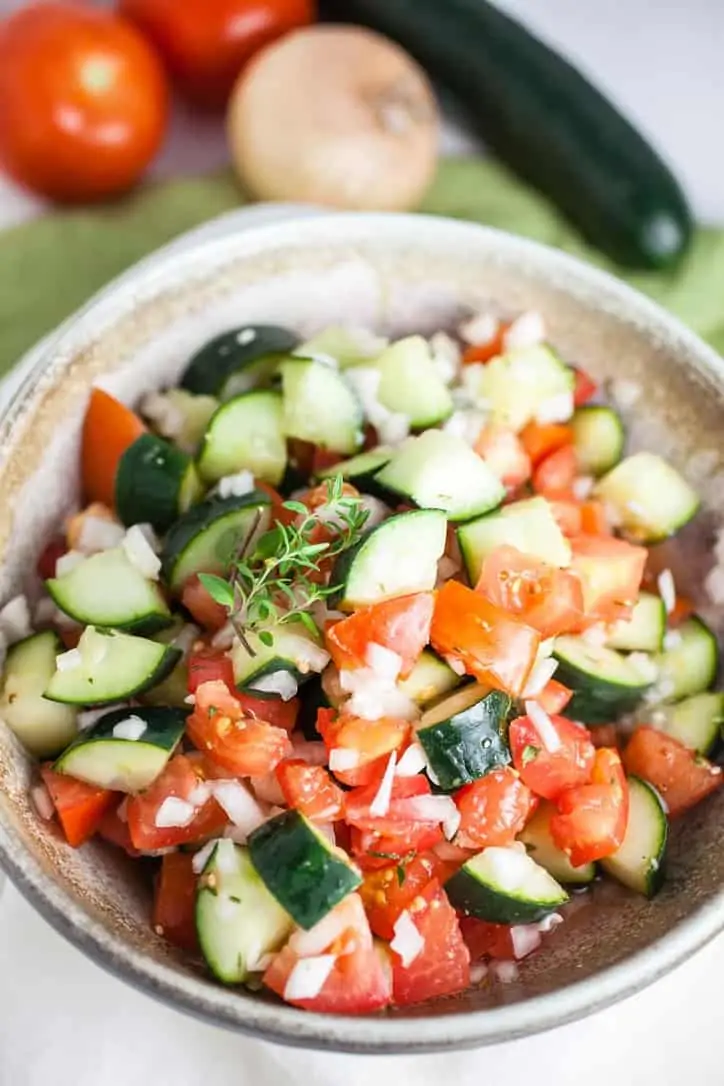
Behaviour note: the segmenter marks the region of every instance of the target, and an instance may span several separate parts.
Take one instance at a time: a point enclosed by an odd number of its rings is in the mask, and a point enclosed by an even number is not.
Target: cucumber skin
[[[244,325],[238,328],[222,333],[209,341],[190,358],[180,382],[181,387],[193,393],[219,395],[229,377],[239,370],[270,354],[284,355],[294,350],[299,342],[299,336],[284,328],[271,325]],[[257,334],[250,344],[240,345],[236,336],[244,329],[253,329]]]
[[[320,0],[322,17],[366,25],[397,41],[436,78],[458,96],[486,142],[513,169],[550,197],[591,242],[620,263],[643,268],[672,267],[683,255],[692,238],[692,215],[680,186],[659,156],[633,127],[579,71],[514,20],[484,0],[336,0]]]
[[[566,894],[559,902],[542,904],[530,901],[520,900],[493,890],[481,883],[475,883],[475,879],[462,868],[445,883],[444,888],[453,906],[464,911],[468,914],[493,923],[508,924],[520,924],[535,923],[564,904],[568,899]]]
[[[187,471],[194,470],[191,457],[164,439],[150,433],[142,435],[125,450],[119,462],[115,485],[115,506],[122,523],[127,526],[148,522],[158,531],[163,532],[169,528],[179,515],[180,497]]]
[[[447,720],[416,731],[442,792],[451,792],[484,776],[495,769],[508,765],[511,760],[507,739],[507,724],[512,700],[500,691],[493,690],[470,708]]]

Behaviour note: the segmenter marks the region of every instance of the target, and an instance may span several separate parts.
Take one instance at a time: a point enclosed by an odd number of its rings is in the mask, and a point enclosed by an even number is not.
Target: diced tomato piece
[[[538,465],[549,456],[566,446],[571,446],[573,442],[573,431],[571,426],[560,423],[540,424],[532,421],[523,430],[520,435],[521,442],[534,467]]]
[[[234,678],[232,661],[229,655],[223,651],[204,646],[199,649],[194,649],[189,655],[187,664],[188,676],[187,686],[190,693],[194,694],[200,685],[209,682],[222,682],[230,692],[234,692]]]
[[[272,771],[281,760],[292,752],[289,736],[285,730],[245,714],[244,707],[221,681],[203,683],[196,689],[194,710],[187,720],[187,736],[197,748],[210,754],[216,762],[235,776],[261,776]]]
[[[118,464],[124,452],[146,429],[141,419],[131,410],[101,389],[93,387],[83,424],[81,450],[82,489],[88,501],[99,501],[110,507],[115,506],[115,484]]]
[[[564,791],[587,783],[593,769],[595,750],[588,731],[584,726],[560,716],[549,716],[551,734],[543,733],[529,716],[522,716],[512,721],[509,728],[509,741],[514,765],[526,785],[539,797],[554,800]]]
[[[580,503],[571,496],[567,496],[565,492],[559,495],[548,497],[549,504],[554,517],[563,534],[568,538],[580,535],[582,531],[582,508]]]
[[[331,822],[341,818],[343,810],[344,793],[334,782],[324,767],[310,765],[300,759],[288,759],[281,762],[276,768],[276,774],[287,806],[297,809],[308,818],[324,822]]]
[[[291,733],[295,728],[300,706],[300,700],[297,696],[285,701],[280,697],[274,696],[264,697],[254,695],[245,691],[233,690],[234,696],[241,706],[244,714],[271,725],[275,728]]]
[[[194,574],[184,584],[181,596],[181,603],[191,614],[197,623],[205,629],[211,631],[217,631],[226,625],[229,615],[227,608],[215,601],[201,582],[198,574]]]
[[[534,662],[541,636],[535,629],[513,618],[504,610],[494,605],[481,594],[455,581],[447,581],[437,594],[431,629],[431,643],[439,653],[451,656],[461,662],[467,672],[474,675],[479,681],[517,696],[522,692]]]
[[[643,726],[635,731],[623,753],[623,761],[628,773],[638,776],[652,784],[660,793],[666,802],[671,816],[675,816],[692,807],[720,787],[722,780],[722,768],[708,761],[705,757],[689,749],[677,740],[648,726]]]
[[[550,679],[542,691],[532,699],[548,714],[560,714],[573,697],[573,691],[561,683],[554,679]]]
[[[590,733],[590,738],[595,748],[605,747],[616,748],[619,746],[619,736],[617,728],[615,724],[602,724],[591,728]]]
[[[636,546],[619,539],[585,536],[580,536],[571,540],[572,556],[571,568],[582,580],[585,616],[590,619],[609,623],[630,616],[638,596],[648,554],[645,547]]]
[[[255,477],[255,489],[262,491],[271,499],[271,515],[272,521],[278,521],[283,524],[287,525],[293,523],[296,514],[292,511],[284,508],[284,498],[273,486]]]
[[[516,433],[504,427],[492,424],[483,429],[474,446],[475,450],[486,462],[494,473],[508,489],[514,489],[520,486],[530,478],[532,469],[531,460]]]
[[[163,856],[155,893],[152,923],[155,931],[173,944],[191,952],[198,951],[198,941],[195,919],[196,890],[198,878],[192,867],[193,855],[189,853],[177,852]]]
[[[60,638],[65,648],[69,650],[77,647],[81,636],[84,631],[82,627],[62,627],[58,632]]]
[[[412,853],[430,850],[445,840],[440,823],[403,821],[399,823],[397,832],[383,834],[368,830],[361,830],[355,827],[350,828],[350,848],[359,867],[364,870],[376,870],[394,860],[403,860],[409,858]]]
[[[604,502],[594,499],[590,499],[580,503],[580,534],[592,536],[611,536],[613,533]]]
[[[556,804],[559,811],[550,818],[550,830],[555,844],[567,854],[575,867],[610,856],[621,845],[626,831],[629,805],[628,786],[621,761],[617,752],[609,748],[600,748],[596,752],[589,783],[565,791],[558,796]]]
[[[399,655],[402,660],[401,676],[407,677],[428,641],[434,605],[434,596],[432,592],[424,592],[396,598],[363,608],[348,617],[328,626],[325,635],[326,645],[336,666],[340,669],[354,669],[368,666],[367,651],[370,644],[379,645]]]
[[[329,488],[327,482],[312,488],[302,494],[299,500],[312,512],[328,503],[329,493]],[[350,483],[344,481],[341,491],[341,496],[347,498],[355,498],[360,496],[360,492]]]
[[[537,949],[538,944],[533,940],[526,940],[523,952],[519,945],[516,950],[512,925],[491,923],[471,916],[465,916],[460,919],[461,931],[473,961],[478,961],[483,958],[489,958],[497,960],[521,960]]]
[[[340,453],[318,446],[314,446],[312,457],[311,470],[312,475],[317,476],[326,469],[331,467],[340,462]]]
[[[462,355],[462,365],[468,365],[482,363],[486,363],[504,352],[505,348],[504,337],[509,327],[509,323],[499,321],[496,332],[487,342],[467,346]]]
[[[219,832],[228,822],[228,818],[213,797],[200,804],[190,822],[182,826],[157,826],[156,821],[159,810],[167,798],[174,796],[191,804],[195,790],[206,777],[201,759],[194,760],[181,753],[171,758],[158,778],[143,792],[129,797],[127,805],[128,828],[134,847],[145,852],[201,841]]]
[[[359,896],[353,893],[347,897],[311,931],[293,935],[286,946],[276,956],[264,975],[263,983],[283,999],[292,970],[301,959],[326,953],[337,954],[336,960],[318,995],[307,999],[287,999],[295,1005],[319,1013],[360,1014],[380,1009],[389,1004],[392,995],[390,963],[385,951],[375,945]],[[326,932],[333,938],[329,943]]]
[[[453,798],[461,816],[461,822],[454,840],[455,844],[462,848],[481,849],[492,846],[506,846],[511,844],[524,827],[532,811],[532,798],[530,790],[517,773],[509,767],[495,769],[479,779],[461,788]]]
[[[66,553],[68,548],[64,537],[55,537],[49,541],[41,553],[36,564],[36,570],[38,575],[41,580],[45,580],[56,577],[56,566],[58,559]]]
[[[570,492],[577,473],[577,463],[575,450],[572,445],[563,446],[547,456],[536,467],[533,477],[533,488],[539,494],[554,496]]]
[[[79,847],[95,834],[105,813],[117,799],[117,793],[82,782],[69,775],[56,772],[48,765],[43,765],[39,771],[52,800],[67,842],[73,847]]]
[[[583,369],[573,366],[575,380],[574,393],[574,403],[577,408],[588,402],[598,392],[598,386],[594,381]]]
[[[445,864],[432,852],[425,852],[392,864],[386,860],[384,866],[376,870],[368,870],[365,874],[364,881],[359,891],[373,932],[379,937],[389,941],[394,937],[394,925],[401,914],[411,903],[436,878],[442,880],[445,876]]]
[[[121,818],[119,814],[119,803],[117,805],[106,810],[98,826],[97,832],[100,837],[122,849],[130,856],[137,857],[140,852],[133,846],[126,818]],[[121,803],[125,805],[127,797],[123,796]]]
[[[353,787],[368,784],[379,779],[385,768],[390,753],[403,747],[407,742],[410,732],[410,722],[392,718],[384,718],[374,721],[369,721],[347,714],[330,719],[328,715],[324,720],[320,712],[317,725],[329,753],[336,749],[355,752],[356,765],[345,768],[332,768],[333,775],[343,783]]]
[[[466,990],[470,982],[469,964],[470,956],[462,936],[457,916],[444,891],[434,880],[410,905],[407,912],[423,940],[422,949],[412,961],[404,966],[400,956],[393,951],[393,998],[397,1005],[408,1005]]]
[[[517,617],[529,627],[535,628],[544,639],[579,629],[583,612],[583,592],[579,578],[570,572],[550,566],[533,556],[524,554],[511,545],[499,546],[486,558],[476,591],[484,594],[496,607]]]

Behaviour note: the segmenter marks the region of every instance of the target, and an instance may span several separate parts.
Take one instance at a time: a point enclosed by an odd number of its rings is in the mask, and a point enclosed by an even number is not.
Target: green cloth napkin
[[[229,170],[205,176],[147,185],[115,204],[82,209],[59,211],[0,233],[0,375],[10,369],[23,353],[104,284],[147,253],[194,226],[245,202]],[[490,225],[539,240],[611,270],[666,306],[724,354],[724,230],[700,229],[685,262],[674,272],[633,274],[612,264],[588,246],[545,200],[493,161],[472,158],[444,159],[420,210]]]

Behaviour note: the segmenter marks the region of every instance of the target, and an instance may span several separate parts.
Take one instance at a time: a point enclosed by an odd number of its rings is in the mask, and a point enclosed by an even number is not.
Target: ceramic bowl
[[[724,369],[716,354],[664,312],[617,281],[555,251],[490,230],[442,219],[358,214],[295,220],[214,238],[149,259],[97,296],[52,339],[0,421],[0,600],[34,588],[32,570],[44,542],[76,500],[79,430],[90,387],[95,382],[130,402],[144,391],[174,381],[190,352],[215,332],[243,322],[268,321],[293,326],[306,336],[328,323],[353,322],[395,335],[455,325],[462,315],[480,308],[512,313],[536,307],[545,315],[551,339],[566,358],[602,379],[622,378],[643,390],[639,400],[626,414],[631,447],[644,446],[667,454],[703,494],[705,511],[661,557],[698,602],[718,515],[724,510],[724,472],[720,440]],[[511,1039],[565,1023],[633,993],[682,961],[724,926],[724,851],[720,844],[724,791],[675,825],[667,886],[653,903],[603,884],[585,897],[509,984],[487,983],[456,998],[365,1019],[309,1015],[260,994],[221,987],[155,935],[149,924],[150,891],[137,866],[99,842],[74,852],[33,812],[27,796],[33,766],[0,721],[0,860],[18,887],[55,928],[103,967],[177,1009],[258,1037],[310,1047],[369,1052],[417,1051],[478,1045]]]

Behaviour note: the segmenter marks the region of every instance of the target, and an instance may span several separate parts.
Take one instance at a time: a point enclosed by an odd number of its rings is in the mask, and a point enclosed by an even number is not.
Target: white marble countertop
[[[120,1086],[132,1081],[147,1086],[290,1086],[361,1086],[373,1077],[383,1086],[396,1081],[432,1086],[444,1079],[468,1086],[484,1081],[500,1086],[513,1086],[534,1081],[542,1086],[606,1086],[614,1079],[628,1086],[677,1086],[684,1079],[698,1086],[722,1086],[724,1078],[716,1028],[724,998],[724,935],[645,992],[582,1022],[537,1037],[476,1052],[411,1058],[330,1056],[290,1050],[241,1038],[184,1018],[136,993],[85,959],[36,916],[11,887],[6,887],[0,905],[0,1086]],[[507,0],[506,8],[526,17],[537,30],[575,57],[653,138],[679,172],[701,221],[724,222],[723,156],[718,121],[724,114],[724,69],[720,55],[724,34],[724,5],[713,0],[610,0],[605,4],[584,0]],[[224,145],[216,124],[180,116],[154,172],[161,177],[210,168],[225,161]],[[39,213],[43,207],[0,176],[0,228]],[[447,127],[444,146],[463,150],[471,144],[458,129]],[[0,13],[18,5],[19,0],[0,0]]]

